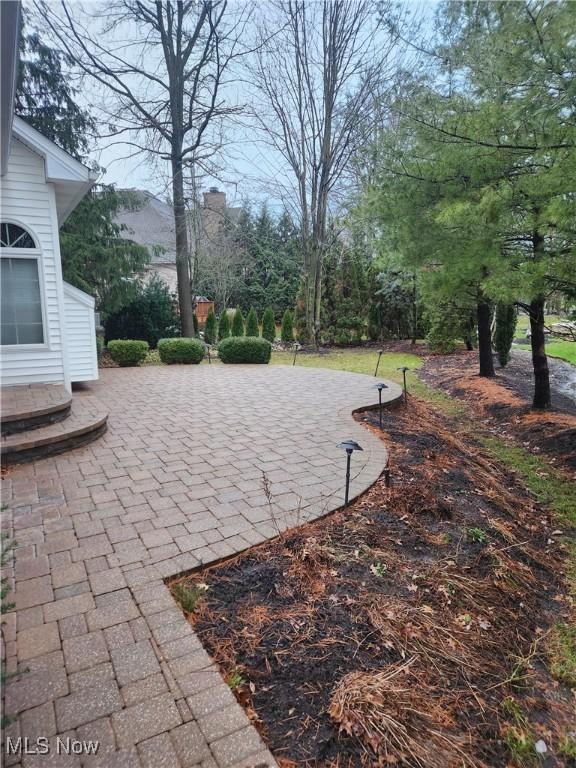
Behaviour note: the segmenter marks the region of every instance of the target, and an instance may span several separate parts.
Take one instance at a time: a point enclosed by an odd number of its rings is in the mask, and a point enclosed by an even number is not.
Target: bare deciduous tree
[[[325,0],[311,3],[304,0],[289,0],[274,5],[279,31],[259,51],[253,73],[254,83],[269,110],[257,110],[257,117],[268,140],[284,159],[294,180],[300,217],[304,265],[302,287],[308,338],[317,341],[320,325],[322,267],[326,244],[326,230],[331,196],[349,164],[351,158],[363,141],[364,127],[369,127],[375,95],[382,92],[382,82],[388,79],[393,42],[387,32],[377,22],[377,5],[369,0]]]
[[[175,222],[178,293],[183,336],[194,336],[190,256],[184,188],[184,171],[192,162],[201,163],[217,150],[217,143],[210,140],[210,129],[225,116],[237,111],[237,107],[226,104],[224,75],[234,60],[245,52],[244,41],[248,12],[246,6],[236,5],[232,13],[227,7],[227,0],[121,0],[100,5],[97,14],[92,15],[62,1],[60,7],[38,0],[37,7],[61,46],[84,74],[103,86],[111,101],[108,113],[109,133],[136,150],[152,154],[169,161]],[[120,39],[121,29],[127,34],[125,40]]]

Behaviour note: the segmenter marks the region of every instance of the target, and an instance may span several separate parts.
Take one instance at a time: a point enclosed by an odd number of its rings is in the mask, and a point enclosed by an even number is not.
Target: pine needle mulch
[[[422,402],[411,398],[408,405],[385,412],[385,439],[391,451],[392,488],[380,481],[347,509],[287,533],[240,556],[192,575],[186,580],[208,585],[189,619],[282,766],[464,768],[542,765],[535,747],[546,747],[546,765],[566,766],[557,749],[572,727],[573,699],[569,690],[551,676],[545,648],[552,625],[571,609],[561,574],[566,552],[548,514],[498,465],[449,427],[444,418]],[[361,416],[370,429],[376,429],[377,417],[372,413]]]

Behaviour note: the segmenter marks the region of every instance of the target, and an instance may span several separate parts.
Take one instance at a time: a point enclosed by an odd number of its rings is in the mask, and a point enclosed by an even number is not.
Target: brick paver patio
[[[4,631],[7,672],[22,671],[5,685],[5,712],[18,716],[5,732],[13,739],[49,737],[51,754],[4,755],[6,765],[39,766],[90,766],[94,768],[214,768],[271,766],[275,763],[169,593],[163,579],[236,553],[276,535],[279,530],[324,514],[342,504],[345,456],[336,443],[351,436],[365,449],[353,456],[353,496],[373,483],[387,462],[384,444],[350,417],[352,410],[378,401],[373,378],[361,375],[300,367],[201,366],[106,370],[88,393],[102,399],[110,413],[108,432],[95,443],[64,455],[9,469],[3,484],[3,528],[17,539],[14,600],[17,609],[6,616]],[[100,742],[96,756],[56,754],[57,737]],[[393,383],[385,393],[389,401],[401,394]]]

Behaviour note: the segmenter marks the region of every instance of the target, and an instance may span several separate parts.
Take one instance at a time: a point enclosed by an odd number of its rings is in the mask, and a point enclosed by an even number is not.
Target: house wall
[[[35,383],[62,383],[69,386],[65,365],[63,315],[63,292],[56,206],[53,185],[45,182],[44,160],[14,137],[12,143],[7,172],[1,179],[0,207],[2,220],[19,224],[30,231],[39,246],[39,273],[44,305],[44,345],[5,346],[0,348],[1,364],[1,382],[3,386],[9,385]],[[0,249],[6,255],[19,256],[15,250]]]
[[[64,283],[64,297],[68,368],[71,382],[80,382],[98,379],[98,370],[94,310],[94,299],[88,295],[65,282]]]

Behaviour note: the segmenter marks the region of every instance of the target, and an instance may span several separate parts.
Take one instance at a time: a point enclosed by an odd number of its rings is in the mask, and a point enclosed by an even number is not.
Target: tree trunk
[[[172,157],[172,179],[174,216],[176,240],[176,265],[181,328],[182,337],[194,337],[193,306],[191,290],[190,269],[188,246],[188,238],[183,180],[182,163],[180,157]]]
[[[537,296],[530,304],[531,349],[534,374],[534,387],[533,408],[541,410],[551,407],[551,396],[547,358],[545,350],[544,315],[544,308],[545,300],[543,296]]]
[[[492,349],[491,330],[491,308],[489,302],[481,296],[478,301],[477,308],[478,336],[479,366],[479,375],[482,377],[495,377]]]

